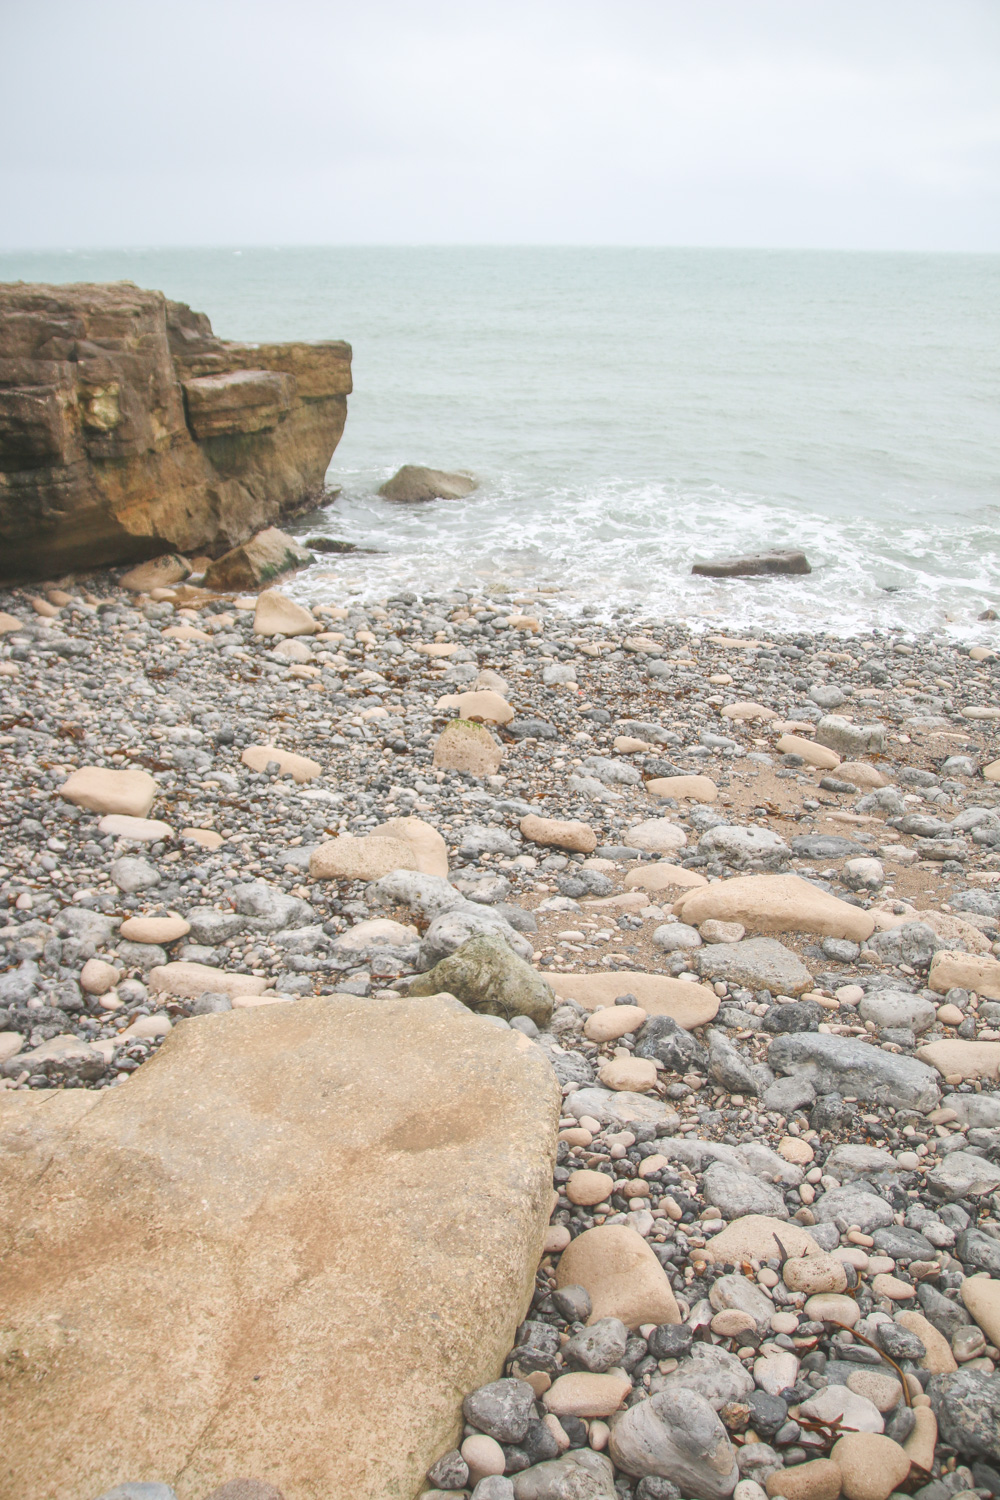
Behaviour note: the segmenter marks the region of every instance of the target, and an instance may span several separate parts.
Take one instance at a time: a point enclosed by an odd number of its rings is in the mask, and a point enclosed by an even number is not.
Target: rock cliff
[[[125,282],[106,285],[0,284],[0,577],[8,581],[52,576],[70,569],[138,560],[172,550],[219,555],[265,526],[320,499],[327,467],[343,430],[351,381],[351,348],[344,342],[253,344],[225,342],[214,335],[207,317],[158,293]]]

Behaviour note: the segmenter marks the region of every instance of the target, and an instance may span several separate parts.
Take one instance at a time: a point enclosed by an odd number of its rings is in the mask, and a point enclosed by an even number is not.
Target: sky
[[[618,244],[1000,252],[1000,3],[996,0],[491,0],[104,0],[0,0],[0,248],[369,244]]]

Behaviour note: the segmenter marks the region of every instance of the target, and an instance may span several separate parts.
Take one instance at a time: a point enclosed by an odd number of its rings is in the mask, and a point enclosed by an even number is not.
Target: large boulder
[[[208,318],[157,293],[123,282],[109,285],[6,284],[0,287],[0,427],[5,432],[0,462],[0,539],[5,579],[52,576],[76,569],[149,558],[171,551],[222,553],[323,494],[324,476],[345,424],[352,350],[344,343],[238,344],[215,338]]]
[[[127,1476],[169,1482],[181,1500],[199,1500],[235,1474],[261,1475],[288,1497],[417,1495],[427,1467],[460,1439],[462,1396],[496,1378],[528,1306],[549,1212],[559,1091],[550,1067],[526,1039],[458,1009],[449,997],[371,1002],[341,997],[192,1018],[177,1025],[156,1056],[119,1089],[0,1094],[0,1229],[5,1247],[3,1350],[7,1376],[0,1428],[10,1494],[95,1496]]]
[[[451,993],[471,1009],[508,1020],[516,1016],[527,1016],[539,1026],[546,1026],[551,1018],[554,1005],[553,991],[547,981],[511,949],[503,937],[495,933],[485,932],[470,939],[410,984],[410,995],[428,995],[443,992]]]
[[[313,555],[286,533],[275,527],[268,527],[245,543],[225,553],[205,570],[204,586],[221,592],[262,587],[275,578],[309,563]]]
[[[778,1035],[769,1047],[768,1064],[778,1073],[805,1075],[819,1093],[837,1092],[866,1103],[876,1103],[928,1113],[941,1101],[934,1068],[913,1058],[888,1052],[854,1038],[816,1033],[803,1033]]]
[[[427,502],[436,499],[457,499],[465,497],[477,488],[478,482],[472,475],[459,472],[448,472],[417,465],[403,465],[394,476],[380,487],[378,492],[381,496],[398,502],[411,503]]]

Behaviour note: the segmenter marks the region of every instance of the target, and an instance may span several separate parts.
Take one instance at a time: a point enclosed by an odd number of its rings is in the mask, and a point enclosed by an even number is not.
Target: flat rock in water
[[[812,571],[804,552],[794,550],[755,553],[693,564],[692,575],[720,578],[783,575],[806,575]]]
[[[125,1474],[185,1475],[183,1494],[201,1497],[236,1473],[265,1474],[284,1495],[406,1496],[419,1492],[426,1469],[458,1436],[459,1397],[495,1378],[528,1302],[549,1214],[559,1090],[545,1061],[515,1036],[436,997],[379,1002],[337,997],[201,1017],[181,1024],[124,1089],[4,1094],[0,1099],[6,1329],[27,1354],[7,1382],[2,1420],[5,1468],[12,1494],[102,1494]],[[156,1421],[135,1421],[136,1410],[156,1412]],[[294,1350],[294,1359],[268,1358],[279,1349]]]

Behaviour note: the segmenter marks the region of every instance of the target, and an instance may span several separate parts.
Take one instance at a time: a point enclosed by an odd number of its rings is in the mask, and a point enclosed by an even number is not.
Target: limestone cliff
[[[126,281],[107,285],[0,284],[0,580],[14,581],[155,556],[168,550],[219,555],[275,521],[320,500],[327,466],[344,428],[351,379],[351,348],[344,342],[250,344],[225,342],[214,336],[207,316]]]

